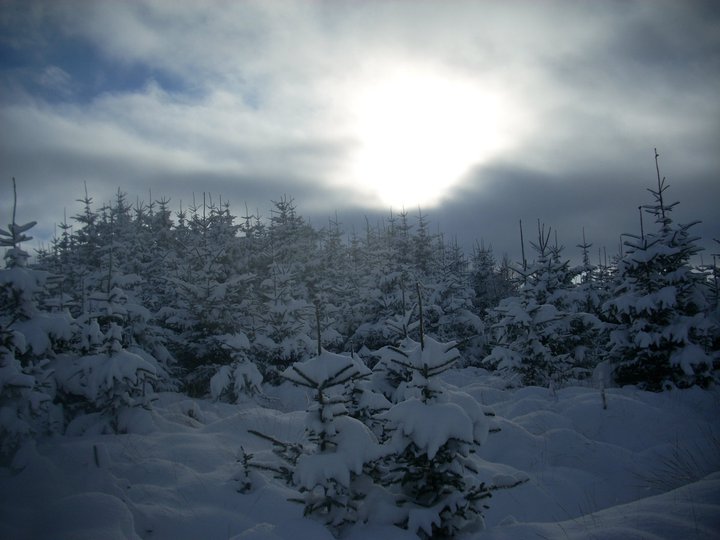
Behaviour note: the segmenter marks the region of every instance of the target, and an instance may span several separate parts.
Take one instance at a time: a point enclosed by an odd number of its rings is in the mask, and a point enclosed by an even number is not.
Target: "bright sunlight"
[[[405,69],[360,88],[354,103],[355,135],[360,143],[350,173],[354,184],[385,207],[431,207],[437,205],[474,165],[481,162],[506,144],[501,128],[503,101],[498,94],[482,87],[477,82],[431,70],[426,71]]]

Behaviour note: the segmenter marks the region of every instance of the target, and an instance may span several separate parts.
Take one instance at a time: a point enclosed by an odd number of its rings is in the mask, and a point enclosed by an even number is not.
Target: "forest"
[[[0,273],[0,452],[3,466],[10,466],[24,443],[50,435],[121,434],[138,430],[138,411],[151,411],[159,394],[173,392],[195,399],[271,407],[271,388],[291,383],[309,390],[305,446],[283,441],[259,428],[250,433],[274,446],[264,461],[242,451],[238,491],[251,491],[256,474],[267,473],[294,489],[306,515],[317,517],[335,534],[366,516],[372,497],[388,497],[398,507],[389,521],[422,537],[453,536],[475,522],[491,492],[523,484],[528,479],[517,475],[486,484],[474,451],[494,430],[492,410],[438,382],[449,369],[478,368],[504,380],[507,388],[593,386],[601,391],[630,385],[650,393],[715,386],[720,370],[720,316],[717,266],[693,264],[699,249],[690,224],[674,223],[665,180],[659,180],[643,210],[646,224],[639,235],[626,235],[622,252],[608,260],[598,257],[589,242],[577,246],[583,261],[574,266],[547,226],[539,221],[520,262],[514,263],[480,243],[468,254],[441,233],[432,233],[426,217],[402,212],[348,235],[336,218],[320,229],[304,221],[290,196],[274,201],[270,216],[236,215],[227,202],[205,193],[188,207],[173,210],[167,198],[135,203],[121,189],[107,204],[97,205],[87,194],[79,199],[77,213],[59,225],[52,243],[31,256],[24,248],[35,222],[18,224],[14,214],[0,233],[6,267]]]

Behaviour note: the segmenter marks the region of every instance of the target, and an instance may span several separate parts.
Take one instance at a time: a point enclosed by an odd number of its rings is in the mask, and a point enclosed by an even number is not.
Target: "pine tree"
[[[210,394],[213,399],[236,403],[244,402],[261,392],[261,385],[263,381],[262,375],[253,361],[249,358],[250,342],[244,334],[237,334],[233,336],[225,336],[222,346],[230,351],[232,356],[232,364],[222,365],[210,380]]]
[[[21,225],[16,222],[17,201],[15,181],[13,178],[14,203],[12,219],[6,230],[0,228],[0,246],[5,247],[5,268],[0,271],[0,462],[8,462],[24,441],[42,433],[61,430],[62,426],[57,409],[52,403],[55,397],[55,386],[50,363],[57,351],[61,351],[71,336],[71,317],[65,312],[49,313],[39,309],[38,299],[43,290],[48,273],[28,267],[29,254],[19,245],[32,239],[26,233],[35,225],[34,221]]]
[[[124,290],[122,283],[132,283],[116,269],[116,273],[108,272],[105,288],[93,291],[89,296],[86,310],[76,321],[75,349],[72,354],[59,356],[53,364],[58,387],[58,400],[65,404],[65,413],[69,431],[78,434],[88,430],[112,432],[125,432],[136,428],[138,409],[149,409],[155,388],[173,388],[166,370],[167,352],[155,338],[149,312]]]
[[[470,277],[474,291],[473,303],[477,313],[484,317],[486,310],[493,308],[498,304],[501,299],[511,296],[513,292],[508,285],[510,281],[510,275],[505,276],[500,272],[493,253],[492,246],[487,246],[482,242],[474,247],[472,262],[472,269]]]
[[[284,197],[275,202],[267,237],[267,252],[266,265],[256,277],[255,295],[253,308],[255,319],[251,338],[253,353],[258,360],[258,365],[268,383],[277,384],[282,381],[278,375],[294,362],[306,359],[312,354],[313,348],[311,321],[314,317],[313,299],[317,294],[317,232],[297,214],[292,198]]]
[[[425,277],[423,292],[427,295],[424,304],[424,332],[444,342],[453,339],[459,340],[459,349],[469,357],[476,357],[484,352],[484,325],[482,320],[474,311],[473,301],[474,293],[470,280],[468,262],[456,240],[447,246],[439,234],[438,239],[438,247],[431,263],[431,270]]]
[[[361,506],[372,484],[367,471],[380,455],[380,448],[375,437],[368,428],[356,419],[348,416],[346,407],[350,398],[342,391],[345,384],[366,377],[371,372],[356,359],[321,350],[319,354],[303,362],[296,362],[284,371],[282,376],[295,384],[311,390],[313,402],[306,411],[306,444],[292,445],[268,437],[258,432],[251,432],[274,443],[280,463],[270,464],[255,463],[250,459],[246,467],[272,471],[300,493],[298,498],[290,499],[304,505],[304,515],[320,520],[336,534],[359,519]]]
[[[342,239],[342,232],[336,215],[334,220],[329,220],[329,226],[320,231],[320,250],[316,267],[317,277],[313,284],[314,290],[310,291],[312,303],[320,310],[320,326],[323,346],[332,351],[352,351],[352,344],[347,342],[347,337],[353,333],[354,304],[358,294],[356,281],[351,278],[352,269],[350,255]]]
[[[235,342],[235,336],[244,336],[238,320],[244,311],[246,289],[250,276],[239,272],[236,266],[239,250],[239,243],[236,236],[238,227],[235,223],[228,206],[223,207],[215,204],[204,193],[202,207],[194,204],[190,209],[189,221],[183,212],[176,230],[178,249],[175,273],[168,279],[175,292],[175,298],[166,306],[160,309],[159,316],[165,325],[174,332],[171,347],[185,371],[184,381],[187,391],[194,395],[206,395],[210,389],[210,380],[222,365],[227,365],[233,362],[232,350],[225,345],[227,340]]]
[[[396,364],[411,374],[410,379],[401,383],[395,397],[398,402],[379,417],[385,420],[390,437],[386,445],[392,450],[378,470],[377,480],[394,494],[403,516],[396,524],[417,534],[422,538],[450,538],[461,532],[481,527],[484,502],[490,495],[490,489],[479,475],[478,458],[470,453],[487,437],[488,426],[484,411],[468,394],[448,392],[437,376],[449,369],[460,357],[454,343],[441,343],[421,333],[421,343],[408,341],[403,348],[386,348],[387,362]]]
[[[628,235],[631,239],[625,242],[626,252],[618,266],[618,284],[613,298],[604,305],[609,320],[616,325],[611,334],[611,348],[609,358],[616,384],[635,384],[645,389],[657,391],[672,387],[705,386],[717,378],[719,351],[713,350],[712,336],[715,331],[712,321],[705,316],[707,300],[703,293],[705,276],[691,268],[689,259],[700,251],[689,229],[698,222],[675,225],[670,216],[677,203],[666,203],[667,182],[659,174],[658,155],[656,151],[657,189],[649,189],[655,202],[642,208],[655,219],[656,230],[636,236]]]
[[[549,242],[551,231],[538,223],[538,242],[531,244],[537,254],[537,260],[516,269],[523,282],[519,295],[501,300],[497,307],[489,311],[493,347],[491,353],[482,361],[486,366],[519,376],[522,384],[543,386],[561,384],[570,379],[580,379],[588,377],[598,360],[593,353],[595,349],[591,347],[602,331],[602,324],[594,315],[584,312],[578,302],[573,281],[575,274],[569,267],[569,261],[561,259],[561,246],[552,247]]]

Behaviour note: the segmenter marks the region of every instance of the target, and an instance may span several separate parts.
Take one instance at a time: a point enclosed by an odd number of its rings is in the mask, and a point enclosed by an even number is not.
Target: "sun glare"
[[[359,146],[352,162],[350,174],[354,185],[385,207],[431,207],[437,205],[472,167],[505,145],[500,126],[503,103],[500,98],[474,81],[433,72],[415,72],[403,71],[361,87],[354,102],[355,133]]]

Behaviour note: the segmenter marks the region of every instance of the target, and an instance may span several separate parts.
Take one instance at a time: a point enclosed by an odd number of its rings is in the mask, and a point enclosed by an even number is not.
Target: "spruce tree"
[[[351,399],[344,390],[345,385],[366,377],[371,372],[357,359],[321,350],[318,355],[302,362],[295,362],[282,373],[283,378],[310,390],[312,402],[307,409],[305,426],[306,442],[299,445],[292,445],[255,431],[250,432],[273,442],[278,461],[270,463],[247,459],[245,467],[274,472],[276,476],[298,491],[298,497],[291,499],[304,505],[304,515],[321,521],[337,534],[347,526],[358,521],[362,514],[360,508],[373,485],[369,474],[372,464],[382,453],[374,435],[362,422],[348,415],[347,406]],[[245,471],[240,477],[248,477]]]
[[[410,374],[409,380],[401,382],[394,397],[397,403],[381,416],[389,435],[386,447],[391,450],[378,469],[376,480],[392,492],[403,516],[396,524],[417,534],[422,538],[450,538],[461,532],[481,528],[485,499],[490,497],[490,489],[479,473],[479,459],[470,453],[487,437],[488,425],[483,410],[468,394],[449,392],[438,377],[460,358],[454,342],[442,343],[422,334],[420,342],[407,341],[402,348],[386,348],[386,362],[396,364]]]
[[[13,178],[13,215],[7,229],[0,228],[0,247],[5,247],[5,268],[0,271],[0,462],[8,462],[23,442],[39,434],[62,430],[62,423],[58,408],[52,404],[55,397],[55,385],[51,363],[57,352],[64,350],[71,338],[71,318],[67,312],[48,313],[39,307],[38,302],[49,273],[28,267],[29,254],[19,245],[32,239],[27,233],[36,223],[17,224],[16,219],[17,198],[15,182]]]
[[[646,213],[654,217],[656,229],[640,235],[627,235],[625,256],[618,263],[618,284],[611,299],[604,306],[608,318],[615,326],[611,334],[611,349],[608,354],[616,384],[634,384],[647,390],[658,391],[675,386],[683,388],[695,385],[706,386],[717,378],[719,353],[712,345],[712,336],[716,330],[711,319],[706,317],[707,299],[704,294],[705,276],[691,267],[689,260],[701,250],[689,230],[698,222],[677,225],[671,218],[672,211],[678,203],[668,203],[666,199],[668,187],[665,178],[661,179],[656,151],[657,189],[648,189],[655,200],[642,208]]]
[[[504,371],[519,378],[522,384],[543,386],[562,384],[571,379],[587,378],[599,359],[594,355],[592,345],[602,331],[602,325],[599,319],[592,314],[584,312],[578,301],[574,283],[575,273],[569,266],[569,262],[561,257],[562,247],[550,245],[551,230],[538,222],[538,241],[531,244],[537,255],[536,260],[518,267],[515,271],[523,278],[519,295],[501,300],[498,306],[489,311],[492,351],[482,362],[490,368]]]
[[[202,206],[195,204],[191,205],[189,219],[183,212],[175,232],[178,248],[176,269],[169,279],[176,296],[167,306],[160,309],[159,316],[165,325],[174,332],[171,345],[184,370],[184,380],[187,391],[194,395],[206,395],[210,389],[210,380],[222,365],[227,365],[233,362],[232,350],[225,346],[226,339],[235,340],[235,335],[244,335],[238,320],[242,313],[249,276],[238,271],[236,264],[239,248],[236,236],[238,227],[228,208],[216,205],[208,194],[203,194]]]

